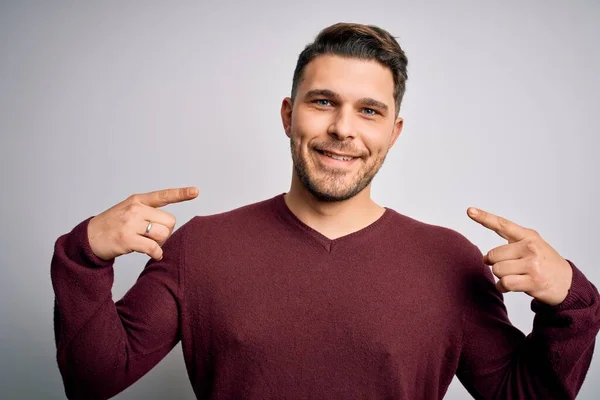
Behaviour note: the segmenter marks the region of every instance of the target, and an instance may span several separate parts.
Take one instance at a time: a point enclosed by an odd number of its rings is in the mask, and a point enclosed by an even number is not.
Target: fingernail
[[[198,191],[197,188],[192,188],[188,189],[188,194],[192,196],[193,196],[197,195]]]
[[[478,210],[474,208],[470,208],[469,210],[469,214],[473,216],[477,216],[479,214]]]

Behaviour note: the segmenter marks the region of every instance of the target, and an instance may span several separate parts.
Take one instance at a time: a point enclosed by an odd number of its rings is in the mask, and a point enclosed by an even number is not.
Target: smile
[[[327,156],[336,160],[345,161],[350,161],[354,158],[353,157],[343,156],[339,156],[331,153],[325,152],[322,153]]]
[[[345,155],[340,155],[332,153],[325,151],[317,150],[320,154],[324,155],[329,158],[339,161],[351,161],[355,159],[356,157]]]

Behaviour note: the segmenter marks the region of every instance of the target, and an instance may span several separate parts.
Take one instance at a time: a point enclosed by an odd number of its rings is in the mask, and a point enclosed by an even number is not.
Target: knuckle
[[[130,219],[136,216],[140,213],[142,209],[142,205],[139,203],[130,203],[125,209],[126,219]]]
[[[152,241],[148,244],[147,248],[147,252],[150,254],[156,254],[160,249],[160,247],[158,243],[154,241]]]
[[[500,275],[502,271],[501,270],[501,266],[498,264],[494,264],[492,267],[492,271],[494,275],[498,276]]]
[[[535,278],[541,276],[541,266],[539,260],[539,259],[534,257],[530,260],[528,264],[530,272],[530,275]]]
[[[508,220],[503,217],[499,217],[498,220],[498,224],[499,222],[500,227],[505,228],[508,224]]]
[[[483,223],[488,225],[493,222],[489,214],[486,213],[482,215],[481,219],[483,222]]]
[[[140,195],[138,194],[133,194],[129,196],[126,201],[129,203],[139,203],[141,202]]]
[[[167,231],[166,233],[164,230],[162,230],[156,234],[156,238],[158,242],[164,243],[167,239],[169,235]]]
[[[541,236],[539,234],[536,230],[532,229],[528,229],[528,233],[532,236],[537,237]]]
[[[515,288],[514,285],[513,281],[509,279],[506,277],[500,279],[502,285],[506,290],[511,291]]]
[[[496,263],[495,262],[496,256],[496,250],[492,249],[493,250],[488,251],[487,256],[487,260],[492,264]]]
[[[537,252],[537,245],[536,240],[532,239],[529,239],[526,244],[527,250],[532,253],[536,254]]]
[[[158,197],[161,202],[167,202],[169,198],[169,194],[167,190],[162,190],[158,192]]]

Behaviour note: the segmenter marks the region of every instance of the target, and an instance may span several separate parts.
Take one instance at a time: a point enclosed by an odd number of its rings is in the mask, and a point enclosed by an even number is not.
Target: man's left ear
[[[395,122],[391,139],[388,149],[388,150],[392,148],[397,139],[400,135],[403,127],[403,118],[399,117],[397,117]]]

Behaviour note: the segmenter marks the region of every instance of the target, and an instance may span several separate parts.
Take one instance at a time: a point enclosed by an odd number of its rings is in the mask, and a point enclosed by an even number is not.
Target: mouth
[[[347,162],[352,161],[359,157],[357,157],[350,155],[335,153],[323,150],[317,149],[316,150],[317,152],[325,156],[334,160]]]

